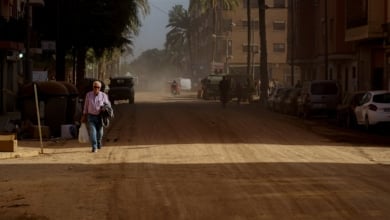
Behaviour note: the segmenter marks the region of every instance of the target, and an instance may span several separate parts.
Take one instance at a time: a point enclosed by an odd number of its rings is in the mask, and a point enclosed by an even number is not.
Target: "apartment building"
[[[385,34],[389,31],[388,26],[389,2],[388,0],[374,0],[376,1],[362,0],[358,1],[346,0],[346,26],[345,30],[346,34],[345,40],[348,42],[353,42],[356,46],[355,56],[356,64],[358,70],[357,75],[357,87],[364,90],[371,89],[389,89],[389,75],[388,71],[390,62],[387,58],[388,54],[387,49],[389,45],[385,38]]]
[[[387,47],[385,39],[387,28],[386,22],[390,19],[386,17],[389,11],[388,0],[374,0],[376,1],[362,0],[291,0],[292,4],[292,11],[290,11],[290,15],[294,16],[293,20],[291,36],[294,40],[293,52],[289,46],[289,52],[294,59],[294,64],[300,67],[302,75],[302,80],[325,79],[339,80],[344,92],[360,90],[381,89],[389,89],[389,75],[387,57]]]
[[[207,74],[216,70],[234,74],[247,74],[255,80],[259,79],[260,69],[260,52],[259,9],[258,0],[251,0],[250,5],[251,17],[251,21],[248,23],[247,14],[247,0],[242,0],[239,6],[231,10],[227,10],[220,6],[215,11],[216,17],[214,26],[213,21],[212,11],[200,19],[198,30],[198,35],[192,39],[201,39],[194,44],[195,51],[193,57],[195,68],[199,73],[203,69],[203,74]],[[266,33],[268,64],[268,71],[269,79],[274,82],[280,84],[287,85],[291,85],[291,71],[290,66],[287,62],[288,5],[287,0],[266,0]],[[248,25],[251,25],[250,41],[250,45],[248,45]],[[250,52],[250,64],[248,70],[248,49]]]

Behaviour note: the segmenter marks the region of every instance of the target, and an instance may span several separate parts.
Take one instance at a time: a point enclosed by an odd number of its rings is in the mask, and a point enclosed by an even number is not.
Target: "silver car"
[[[297,100],[298,112],[299,116],[307,117],[313,114],[318,114],[323,113],[331,115],[336,113],[337,106],[341,101],[341,90],[340,86],[338,82],[334,80],[314,80],[312,81],[308,81],[303,83],[301,93]]]

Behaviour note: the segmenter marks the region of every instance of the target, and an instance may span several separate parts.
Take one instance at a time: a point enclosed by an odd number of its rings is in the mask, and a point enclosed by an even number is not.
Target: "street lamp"
[[[213,39],[216,40],[218,38],[222,38],[226,42],[226,46],[225,51],[226,52],[225,57],[226,55],[225,63],[226,65],[228,54],[228,47],[227,40],[228,42],[227,36],[223,35],[212,34]],[[213,54],[212,61],[212,69],[215,70],[216,66],[215,58],[217,46],[217,44],[218,43],[214,42]]]
[[[227,37],[229,36],[221,35],[212,34],[212,37],[215,39],[219,38],[223,38],[225,42],[225,69],[227,74],[229,74],[229,59],[233,58],[231,57],[233,56],[229,55],[229,48],[233,47],[232,46],[232,40]],[[214,51],[212,63],[213,67],[213,70],[215,67],[215,60],[216,44],[214,44]]]

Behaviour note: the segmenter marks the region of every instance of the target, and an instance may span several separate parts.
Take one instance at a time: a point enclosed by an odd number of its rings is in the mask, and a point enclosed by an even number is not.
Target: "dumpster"
[[[73,84],[68,82],[60,81],[60,83],[64,85],[67,89],[68,90],[67,103],[66,120],[66,124],[73,124],[75,120],[76,108],[78,100],[78,95],[79,95],[77,87]]]
[[[22,120],[27,121],[25,120],[31,121],[34,125],[38,124],[37,120],[35,103],[34,86],[32,85],[36,84],[37,86],[41,125],[47,125],[50,129],[50,135],[58,138],[61,134],[61,125],[66,123],[66,119],[68,100],[68,89],[62,83],[54,81],[49,81],[47,82],[39,82],[29,83],[23,86],[20,90],[19,98],[19,102],[21,106],[21,114]]]

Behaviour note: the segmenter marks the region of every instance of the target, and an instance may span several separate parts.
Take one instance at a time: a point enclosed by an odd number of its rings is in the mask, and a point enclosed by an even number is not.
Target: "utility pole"
[[[31,22],[30,3],[30,2],[31,1],[27,0],[24,7],[26,19],[26,32],[25,51],[25,82],[32,82],[32,78],[31,59],[30,49],[31,45],[31,25],[30,27]]]
[[[249,0],[247,0],[247,21],[248,27],[247,40],[248,44],[247,53],[247,73],[248,77],[249,77],[251,70],[251,53],[252,49],[251,44],[251,27],[252,23],[251,18],[251,1]]]
[[[64,17],[63,8],[63,0],[57,0],[57,18],[56,16],[57,22],[57,27],[56,32],[57,30],[56,37],[56,80],[61,81],[65,81],[65,51],[64,47],[63,28],[63,15]]]
[[[295,11],[294,0],[290,0],[289,7],[290,5],[290,21],[291,25],[290,29],[291,49],[290,53],[291,63],[291,86],[294,86],[295,65],[295,26]]]
[[[260,34],[259,32],[260,40],[260,77],[261,81],[260,88],[261,93],[260,96],[260,102],[263,106],[267,104],[268,94],[269,81],[268,77],[267,58],[267,53],[266,32],[265,10],[266,9],[265,0],[258,0],[259,10],[259,26]]]
[[[325,79],[328,79],[328,62],[329,64],[328,57],[328,0],[325,0],[324,3],[324,36],[324,56],[325,74]]]

